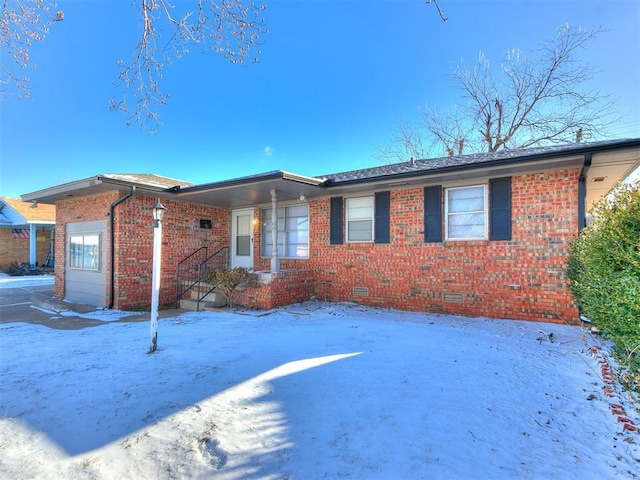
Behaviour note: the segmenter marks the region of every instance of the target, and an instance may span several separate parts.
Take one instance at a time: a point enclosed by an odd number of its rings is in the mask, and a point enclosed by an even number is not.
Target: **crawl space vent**
[[[447,303],[459,303],[459,304],[463,303],[463,294],[461,293],[444,293],[443,296],[443,301]]]
[[[369,292],[367,287],[354,287],[353,290],[353,295],[364,296],[368,296]]]

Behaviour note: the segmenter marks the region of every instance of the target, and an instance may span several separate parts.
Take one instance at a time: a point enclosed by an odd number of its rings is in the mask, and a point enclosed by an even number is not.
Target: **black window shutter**
[[[330,244],[343,244],[343,197],[332,197],[330,200]]]
[[[511,240],[512,233],[511,224],[511,208],[512,204],[511,195],[511,177],[504,177],[502,178],[490,179],[489,184],[489,215],[490,219],[489,232],[489,236],[490,240]]]
[[[375,203],[374,207],[375,213],[375,220],[374,243],[390,243],[390,191],[385,192],[379,192],[375,193]]]
[[[438,185],[439,186],[424,187],[424,242],[442,242],[442,187]]]

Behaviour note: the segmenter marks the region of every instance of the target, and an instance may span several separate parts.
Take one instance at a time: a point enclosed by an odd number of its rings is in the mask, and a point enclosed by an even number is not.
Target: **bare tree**
[[[192,0],[191,9],[178,15],[169,0],[132,0],[140,15],[140,39],[129,60],[117,60],[120,71],[118,78],[121,94],[110,100],[110,109],[126,114],[128,125],[137,125],[150,132],[154,132],[160,125],[159,110],[167,102],[168,96],[161,88],[161,80],[169,65],[197,46],[220,54],[233,64],[241,64],[250,61],[256,62],[260,54],[260,38],[268,32],[263,14],[267,5],[257,5],[251,0]],[[35,68],[30,56],[31,46],[46,37],[53,22],[62,20],[64,16],[61,11],[54,12],[56,5],[47,0],[2,0],[0,24],[0,40],[3,52],[21,69]],[[20,76],[8,65],[2,62],[0,66],[0,96],[6,96],[14,89],[20,97],[29,97],[29,76]],[[434,5],[443,21],[447,21],[437,0],[426,0],[427,4]]]
[[[22,98],[29,98],[29,77],[22,75],[17,71],[35,68],[35,64],[31,62],[30,51],[32,46],[35,42],[42,41],[47,35],[52,24],[57,21],[62,20],[64,15],[61,11],[54,12],[56,5],[44,0],[3,0],[0,12],[0,41],[4,55],[0,61],[0,96],[8,96],[14,94]]]
[[[556,36],[541,45],[534,59],[529,60],[517,49],[509,51],[505,60],[496,71],[481,51],[477,63],[472,69],[461,63],[451,76],[463,92],[462,100],[453,109],[441,111],[426,107],[421,111],[422,122],[414,128],[422,131],[420,148],[436,154],[457,155],[467,152],[493,152],[505,148],[525,148],[533,146],[574,141],[579,131],[580,138],[594,139],[606,133],[606,127],[612,123],[612,103],[609,96],[596,90],[580,88],[592,79],[596,70],[589,64],[580,60],[579,55],[603,29],[588,30],[566,23],[557,29]],[[403,152],[412,150],[415,146],[407,146],[406,136],[395,133],[388,145],[379,149],[378,158],[385,161],[394,161]]]
[[[158,109],[167,102],[168,95],[161,90],[160,83],[167,66],[187,53],[198,44],[206,49],[221,54],[232,64],[240,64],[250,59],[257,62],[260,36],[268,32],[262,15],[266,6],[243,0],[194,0],[194,9],[179,16],[174,16],[173,6],[166,0],[138,0],[141,11],[141,36],[130,60],[117,62],[121,70],[118,78],[123,94],[110,102],[111,109],[122,112],[127,115],[127,125],[136,124],[153,133],[160,124]]]

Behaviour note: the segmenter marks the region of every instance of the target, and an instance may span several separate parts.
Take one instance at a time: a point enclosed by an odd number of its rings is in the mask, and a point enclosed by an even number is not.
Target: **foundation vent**
[[[462,293],[443,293],[443,301],[447,303],[456,303],[461,304],[463,303],[464,297]]]
[[[369,295],[369,291],[367,287],[354,287],[353,290],[353,295],[362,296],[367,296]]]

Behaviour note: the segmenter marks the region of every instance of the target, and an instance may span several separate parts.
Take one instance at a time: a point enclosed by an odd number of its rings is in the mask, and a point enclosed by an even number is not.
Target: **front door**
[[[232,210],[232,230],[231,253],[231,267],[234,268],[238,267],[253,268],[253,209]]]

